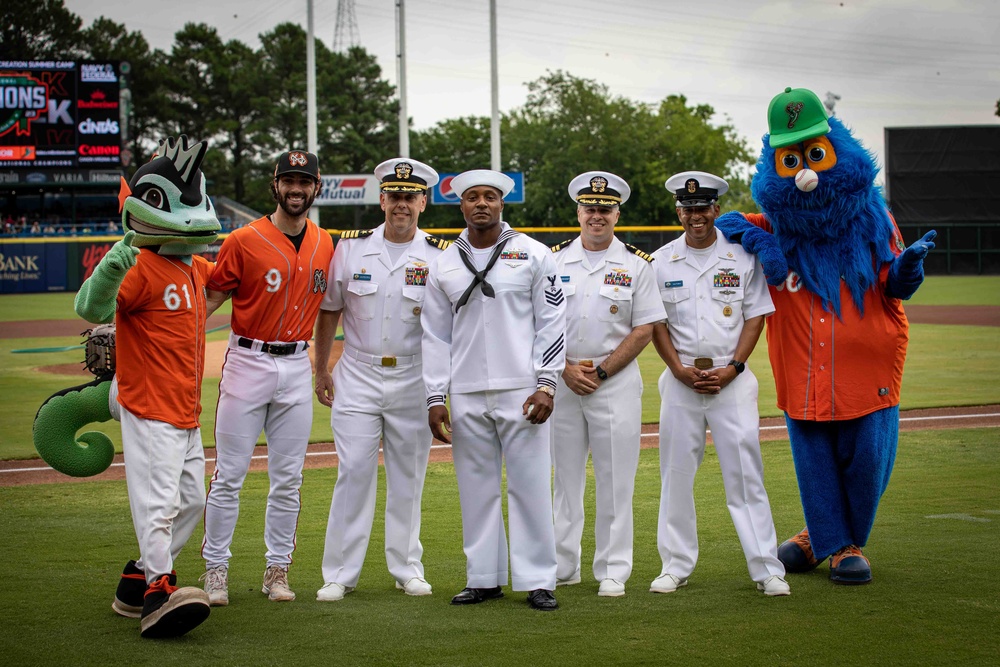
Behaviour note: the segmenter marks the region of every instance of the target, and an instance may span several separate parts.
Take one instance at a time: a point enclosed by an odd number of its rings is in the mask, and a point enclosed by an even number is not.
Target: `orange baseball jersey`
[[[298,252],[292,243],[266,216],[236,230],[227,237],[220,248],[215,269],[208,283],[209,289],[232,293],[232,309],[231,328],[236,335],[268,342],[310,341],[318,311],[327,288],[329,269],[334,250],[331,236],[311,221],[306,220],[306,232]]]
[[[165,422],[182,429],[200,427],[201,386],[204,373],[206,318],[205,285],[212,271],[212,263],[199,256],[193,256],[191,267],[176,257],[158,255],[153,250],[142,249],[135,266],[128,271],[117,295],[116,330],[116,362],[120,404],[138,417]]]
[[[806,288],[795,272],[790,270],[787,280],[777,287],[768,285],[776,311],[767,319],[766,330],[770,360],[774,373],[778,406],[794,419],[814,421],[849,420],[899,404],[902,375],[908,341],[908,322],[900,300],[886,295],[885,288],[890,265],[886,263],[881,268],[876,286],[865,293],[863,317],[856,307],[847,286],[841,282],[841,305],[842,321],[834,314],[823,309],[821,299]],[[762,214],[747,214],[750,223],[771,232],[771,225]],[[904,245],[896,228],[889,244],[897,256]]]

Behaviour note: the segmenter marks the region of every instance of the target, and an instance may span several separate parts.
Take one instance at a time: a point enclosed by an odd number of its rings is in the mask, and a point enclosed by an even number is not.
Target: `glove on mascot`
[[[923,259],[934,246],[934,230],[907,249],[874,180],[877,170],[873,157],[837,118],[829,118],[817,96],[809,90],[788,88],[771,101],[768,112],[769,128],[752,183],[752,196],[763,214],[726,213],[716,221],[716,228],[760,258],[777,312],[766,321],[769,353],[775,376],[778,404],[785,414],[807,529],[780,545],[778,554],[788,572],[808,572],[830,555],[830,579],[839,584],[869,584],[872,566],[860,549],[867,544],[879,501],[889,482],[897,447],[901,380],[908,339],[908,324],[900,300],[909,299],[923,281]]]
[[[200,168],[207,146],[182,137],[162,141],[153,159],[138,169],[128,184],[123,178],[119,198],[125,237],[115,243],[81,287],[75,302],[76,313],[92,323],[115,322],[116,371],[110,389],[110,405],[99,406],[92,400],[63,404],[64,420],[73,424],[67,438],[38,448],[63,451],[60,470],[75,475],[99,473],[111,460],[94,463],[91,447],[79,447],[71,440],[77,426],[115,414],[121,423],[129,501],[141,558],[126,564],[111,608],[121,615],[140,619],[141,637],[178,637],[202,622],[209,614],[208,596],[198,587],[177,588],[172,564],[202,518],[205,499],[204,452],[200,436],[201,388],[204,370],[206,314],[205,286],[213,265],[199,255],[217,238],[220,226]]]

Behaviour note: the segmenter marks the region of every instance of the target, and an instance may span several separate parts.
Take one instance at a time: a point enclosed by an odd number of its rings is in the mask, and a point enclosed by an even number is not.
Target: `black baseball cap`
[[[314,154],[306,151],[298,150],[292,150],[281,154],[278,159],[275,169],[274,174],[275,179],[285,174],[296,173],[304,174],[310,176],[316,180],[320,180],[320,173],[318,163],[318,157]]]

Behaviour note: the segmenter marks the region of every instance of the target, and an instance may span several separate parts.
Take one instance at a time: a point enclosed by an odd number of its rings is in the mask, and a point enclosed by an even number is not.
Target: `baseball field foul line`
[[[913,417],[904,417],[900,418],[900,423],[928,422],[946,420],[994,418],[1000,417],[1000,412],[987,413],[931,416]],[[0,474],[27,472],[40,472],[53,470],[48,466],[39,466],[41,467],[0,469]],[[312,451],[306,453],[307,457],[336,455],[336,450]],[[787,426],[781,425],[759,427],[761,431],[785,430]],[[431,445],[431,450],[440,449],[449,450],[453,447],[447,444]],[[642,433],[642,438],[649,438],[658,437],[658,433]],[[251,457],[252,460],[261,460],[266,459],[267,455],[256,455]],[[125,463],[119,462],[111,463],[110,468],[123,467]],[[215,461],[215,459],[206,457],[206,463]],[[709,428],[705,433],[711,433]]]

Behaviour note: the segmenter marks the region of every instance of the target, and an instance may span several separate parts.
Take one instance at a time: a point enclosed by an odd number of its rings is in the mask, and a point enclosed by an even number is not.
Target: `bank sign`
[[[349,205],[370,205],[379,203],[379,185],[378,180],[374,175],[353,174],[349,175],[322,175],[322,188],[313,205],[322,206]]]
[[[0,60],[0,168],[24,169],[75,168],[116,168],[120,166],[122,115],[120,104],[120,62],[34,61]]]

